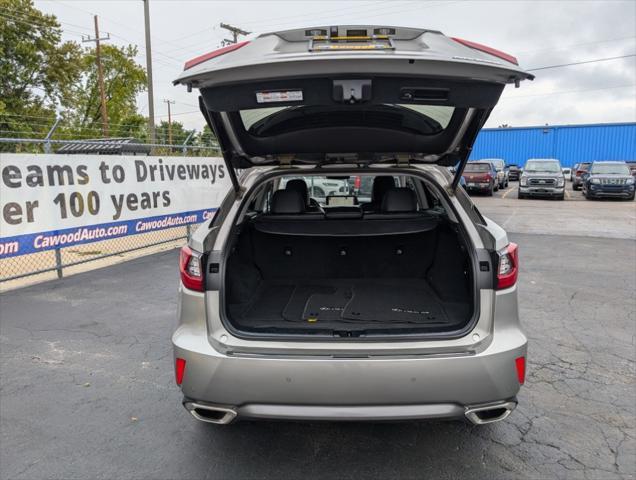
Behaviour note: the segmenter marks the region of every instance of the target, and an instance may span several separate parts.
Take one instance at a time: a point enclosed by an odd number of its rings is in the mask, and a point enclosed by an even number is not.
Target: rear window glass
[[[464,167],[464,172],[486,172],[490,171],[491,167],[489,164],[483,163],[469,163]]]
[[[347,176],[337,176],[332,177],[312,175],[306,176],[288,176],[282,177],[277,189],[286,189],[289,182],[295,180],[295,189],[300,189],[298,180],[302,180],[307,188],[308,197],[324,207],[341,206],[353,206],[373,202],[373,185],[378,177],[373,175]],[[392,176],[390,180],[383,180],[385,187],[382,192],[391,187],[387,182],[395,187],[408,186],[407,177],[401,176]]]
[[[561,168],[560,164],[556,161],[549,160],[547,161],[532,160],[527,162],[524,171],[528,172],[547,173],[557,173],[561,172]]]
[[[603,164],[605,163],[594,163],[590,171],[593,174],[610,174],[625,175],[629,175],[630,173],[629,169],[626,164],[622,164],[618,163],[615,164],[611,163]]]
[[[273,135],[306,128],[314,128],[336,126],[363,126],[405,130],[424,135],[430,135],[441,133],[449,124],[455,108],[451,106],[402,104],[365,105],[359,108],[345,105],[315,106],[295,106],[273,107],[244,110],[239,111],[244,128],[252,135],[261,136]]]

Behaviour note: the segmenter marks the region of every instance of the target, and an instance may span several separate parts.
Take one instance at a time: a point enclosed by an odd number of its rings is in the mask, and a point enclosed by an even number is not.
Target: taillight
[[[184,71],[206,61],[231,52],[236,50],[250,43],[249,41],[245,41],[232,44],[227,46],[197,57],[186,62],[184,66]]]
[[[518,65],[518,61],[516,57],[496,49],[474,42],[454,37],[450,37],[455,41],[465,46],[494,56],[507,61],[516,65]]]
[[[187,245],[181,248],[179,264],[181,280],[183,284],[186,288],[198,291],[203,291],[203,276],[200,255],[192,251]]]
[[[519,357],[515,359],[515,364],[517,375],[517,377],[519,384],[524,384],[525,380],[526,368],[526,361],[525,357]]]
[[[519,265],[518,264],[518,245],[514,243],[509,243],[507,247],[506,247],[498,253],[499,257],[499,261],[497,273],[497,289],[504,289],[513,286],[517,281]]]
[[[354,179],[354,188],[355,190],[359,190],[361,186],[361,177],[359,176],[355,176]]]
[[[181,385],[182,383],[185,371],[186,364],[186,360],[181,358],[176,358],[175,365],[175,377],[176,383],[177,385]]]

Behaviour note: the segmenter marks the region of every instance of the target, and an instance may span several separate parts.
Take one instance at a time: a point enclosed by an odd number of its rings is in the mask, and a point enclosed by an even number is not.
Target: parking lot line
[[[506,198],[507,195],[514,190],[516,189],[514,187],[510,187],[508,190],[503,193],[501,198]]]
[[[568,188],[564,189],[564,191],[566,199],[570,199],[570,195],[567,189]]]

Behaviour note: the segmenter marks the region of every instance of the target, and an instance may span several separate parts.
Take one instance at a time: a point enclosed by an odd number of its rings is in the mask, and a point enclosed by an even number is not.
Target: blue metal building
[[[617,160],[636,161],[636,123],[567,125],[486,129],[481,131],[474,145],[470,160],[477,160],[485,158],[502,158],[509,164],[523,165],[528,158],[558,158],[564,167],[570,167],[574,164],[583,161],[606,160]]]

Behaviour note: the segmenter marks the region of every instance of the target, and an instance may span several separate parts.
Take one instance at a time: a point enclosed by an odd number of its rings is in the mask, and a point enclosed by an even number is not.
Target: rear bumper
[[[294,420],[385,420],[444,418],[453,419],[464,418],[472,409],[484,406],[499,406],[506,402],[513,402],[520,388],[514,359],[526,356],[527,340],[514,317],[500,329],[496,328],[489,345],[481,351],[442,355],[371,356],[364,358],[337,358],[333,356],[235,355],[218,352],[210,345],[205,331],[192,324],[182,324],[173,336],[174,356],[186,360],[186,368],[181,387],[186,408],[193,403],[230,410],[230,421],[237,417]],[[505,417],[513,409],[513,405],[506,407]],[[516,301],[509,307],[516,311]]]
[[[565,187],[548,187],[540,186],[542,187],[532,186],[519,186],[519,192],[523,195],[529,196],[546,197],[560,197],[564,195]]]
[[[474,424],[482,424],[491,423],[505,419],[517,406],[516,398],[508,401],[465,407],[455,404],[432,404],[387,406],[377,405],[337,406],[249,404],[237,407],[231,407],[191,401],[186,398],[183,402],[184,407],[198,420],[205,422],[217,424],[227,424],[239,419],[287,420],[320,421],[389,421],[442,419],[443,420],[456,420],[465,419]]]
[[[487,192],[494,188],[494,184],[488,183],[476,183],[476,184],[472,186],[468,186],[468,184],[464,185],[465,190],[469,192]]]

